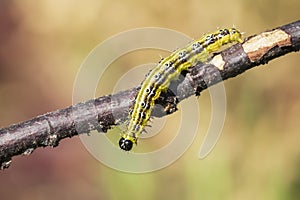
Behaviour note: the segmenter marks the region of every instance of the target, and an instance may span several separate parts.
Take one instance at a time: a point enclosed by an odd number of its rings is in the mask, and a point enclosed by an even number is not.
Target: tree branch
[[[123,122],[127,118],[129,108],[132,104],[139,87],[135,88],[112,95],[103,96],[86,102],[77,104],[61,110],[50,112],[27,121],[12,125],[8,127],[0,129],[0,169],[8,168],[11,162],[12,157],[18,155],[28,155],[37,148],[49,146],[54,147],[58,145],[60,140],[70,137],[96,130],[100,132],[105,132],[113,126]],[[201,63],[198,64],[185,74],[184,79],[180,82],[173,82],[170,87],[176,88],[176,94],[169,91],[165,93],[156,101],[156,105],[160,104],[164,107],[159,106],[155,106],[152,116],[160,117],[175,112],[177,103],[192,95],[197,94],[208,87],[226,79],[236,76],[253,67],[268,63],[271,60],[291,52],[299,51],[300,47],[300,20],[247,38],[242,44],[237,44],[213,56],[212,60],[205,64]]]

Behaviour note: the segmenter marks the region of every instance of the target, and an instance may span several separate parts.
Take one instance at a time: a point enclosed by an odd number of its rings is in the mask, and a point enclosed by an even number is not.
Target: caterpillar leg
[[[175,96],[171,97],[167,99],[167,103],[165,107],[164,106],[164,110],[166,114],[170,114],[178,110],[177,106],[178,100],[179,99]]]

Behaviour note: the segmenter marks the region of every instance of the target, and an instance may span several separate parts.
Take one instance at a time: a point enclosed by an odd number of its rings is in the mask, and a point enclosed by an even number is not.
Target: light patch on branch
[[[215,66],[220,70],[223,70],[224,69],[225,61],[224,62],[223,58],[221,54],[219,54],[214,57],[213,58],[209,63]]]
[[[249,58],[252,62],[254,62],[260,59],[272,48],[276,46],[282,47],[285,46],[290,46],[291,42],[290,35],[281,30],[277,29],[276,30],[265,32],[251,38],[242,45],[244,50],[247,54]]]

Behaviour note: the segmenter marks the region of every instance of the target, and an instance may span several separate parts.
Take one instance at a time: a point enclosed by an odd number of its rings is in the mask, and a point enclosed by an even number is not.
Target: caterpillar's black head
[[[129,151],[132,149],[133,145],[133,141],[132,141],[128,139],[123,138],[125,137],[121,137],[121,139],[119,141],[119,145],[122,150]]]

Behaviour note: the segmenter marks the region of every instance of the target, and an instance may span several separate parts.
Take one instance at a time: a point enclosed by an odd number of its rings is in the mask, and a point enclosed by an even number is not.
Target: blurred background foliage
[[[0,199],[37,199],[41,200],[54,199],[179,199],[265,199],[300,199],[300,155],[299,140],[300,82],[299,53],[293,53],[275,60],[264,66],[258,67],[225,82],[227,98],[227,115],[222,135],[217,145],[209,156],[203,160],[198,159],[199,148],[208,127],[210,118],[209,93],[205,92],[198,99],[201,111],[201,117],[199,133],[192,145],[180,159],[170,166],[159,171],[143,174],[129,174],[116,171],[101,164],[88,153],[81,143],[78,137],[63,140],[57,148],[38,149],[32,155],[25,157],[20,156],[13,159],[12,166],[7,170],[0,172]],[[0,5],[0,126],[4,127],[50,111],[66,107],[72,104],[72,90],[77,71],[84,59],[95,46],[112,35],[134,28],[154,26],[174,29],[195,38],[206,32],[214,30],[218,27],[230,27],[234,25],[244,32],[247,36],[300,19],[300,1],[296,0],[283,1],[275,0],[249,0],[241,1],[235,0],[207,1],[189,0],[176,2],[171,0],[165,1],[123,0],[88,0],[84,1],[56,0],[35,1],[31,0],[1,0]],[[112,72],[120,74],[136,65],[136,60],[158,62],[160,53],[153,53],[150,58],[138,52],[136,56],[130,56],[122,62],[117,62],[120,71]],[[158,137],[163,140],[165,133],[160,133]],[[108,88],[116,82],[106,82]]]

